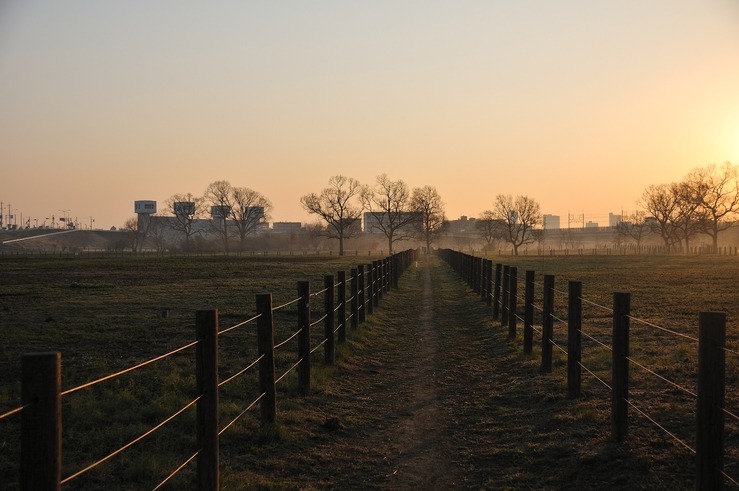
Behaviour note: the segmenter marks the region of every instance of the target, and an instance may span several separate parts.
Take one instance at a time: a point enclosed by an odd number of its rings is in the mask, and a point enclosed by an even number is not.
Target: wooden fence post
[[[510,265],[503,265],[502,286],[501,316],[501,325],[504,326],[508,325],[509,309],[509,292],[510,270]]]
[[[508,328],[509,332],[508,335],[509,339],[513,339],[516,337],[517,323],[517,318],[516,314],[517,310],[517,267],[511,266],[509,269],[509,283],[508,290],[509,294],[508,321]]]
[[[204,491],[208,490],[217,491],[219,487],[219,465],[218,390],[218,310],[197,310],[196,315],[196,333],[198,342],[196,349],[196,380],[197,392],[200,397],[196,404],[197,430],[197,444],[201,450],[197,457],[197,474],[198,490]]]
[[[493,309],[493,319],[496,320],[499,318],[500,306],[501,281],[502,271],[502,263],[496,263],[495,268],[494,288]]]
[[[365,289],[365,278],[364,265],[357,265],[358,285],[358,301],[359,317],[358,322],[363,323],[366,318],[366,312]]]
[[[257,320],[258,354],[261,358],[259,362],[259,388],[260,394],[264,394],[260,402],[260,416],[263,424],[270,424],[276,421],[276,397],[274,351],[274,330],[272,304],[272,295],[268,293],[256,294],[256,311],[259,316]]]
[[[524,339],[524,354],[531,354],[533,346],[533,335],[534,313],[534,298],[535,276],[535,271],[531,270],[527,270],[525,274],[525,295],[524,318],[524,331],[523,335]]]
[[[582,283],[578,281],[570,281],[568,291],[568,363],[567,367],[568,379],[568,398],[575,398],[581,396],[581,342],[582,312]]]
[[[298,340],[298,356],[299,360],[298,369],[298,384],[300,395],[310,395],[311,375],[310,321],[310,289],[308,281],[299,281],[297,289],[299,298],[298,305],[298,327],[299,331]]]
[[[359,322],[358,303],[359,300],[358,295],[358,268],[351,268],[350,306],[351,314],[351,328],[357,328]]]
[[[372,264],[366,264],[366,271],[367,283],[366,287],[367,295],[366,301],[367,311],[367,315],[372,315],[374,311],[374,269]]]
[[[724,450],[724,416],[723,412],[725,393],[725,358],[726,314],[722,312],[701,312],[699,316],[699,336],[696,439],[697,489],[724,490],[723,462]]]
[[[337,320],[338,328],[338,340],[341,344],[346,341],[346,274],[343,270],[337,272],[338,290],[337,292],[338,296],[337,300],[338,304]]]
[[[612,375],[612,402],[611,415],[612,437],[615,442],[623,442],[627,436],[628,422],[629,364],[628,358],[629,354],[630,298],[630,293],[616,292],[613,298],[613,324]]]
[[[327,365],[332,365],[335,360],[334,323],[334,279],[333,275],[325,275],[324,279],[325,297],[324,295],[325,313],[324,333],[326,342],[324,346],[324,363]]]
[[[544,275],[543,298],[542,329],[542,335],[541,356],[542,360],[541,367],[541,371],[545,373],[551,373],[552,369],[552,353],[554,298],[554,275]]]
[[[492,306],[493,293],[492,288],[493,290],[493,262],[490,260],[486,260],[486,306]]]
[[[21,393],[21,402],[24,408],[21,414],[21,443],[20,488],[25,491],[40,490],[61,490],[61,438],[62,432],[61,409],[61,355],[58,351],[50,353],[39,353],[24,355],[21,361],[22,382]]]
[[[379,307],[379,301],[380,297],[379,292],[380,288],[379,287],[381,280],[380,276],[379,261],[373,259],[372,264],[372,298],[374,307]]]

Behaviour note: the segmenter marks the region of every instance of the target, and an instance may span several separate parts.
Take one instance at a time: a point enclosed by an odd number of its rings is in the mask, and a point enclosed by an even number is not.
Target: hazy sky
[[[540,203],[545,214],[577,213],[605,224],[608,212],[632,211],[646,186],[680,179],[693,168],[728,160],[739,164],[739,3],[734,0],[595,0],[241,1],[102,1],[0,0],[0,201],[38,221],[64,210],[88,227],[92,215],[97,227],[119,226],[133,214],[134,199],[164,200],[175,193],[201,194],[210,182],[222,179],[257,190],[273,201],[273,221],[312,221],[299,205],[299,196],[323,189],[330,177],[340,173],[370,184],[382,172],[411,186],[435,185],[446,204],[447,217],[474,216],[491,207],[496,194],[528,195]]]

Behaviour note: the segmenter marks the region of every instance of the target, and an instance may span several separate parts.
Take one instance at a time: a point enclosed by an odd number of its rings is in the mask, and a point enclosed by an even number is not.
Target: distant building
[[[549,230],[560,229],[560,216],[548,214],[543,214],[543,225],[544,229]]]
[[[449,220],[447,223],[447,227],[446,231],[448,235],[457,236],[465,236],[476,237],[479,235],[479,231],[477,227],[477,220],[474,218],[469,218],[463,215],[456,220]]]
[[[614,214],[609,212],[609,225],[610,227],[614,227],[619,226],[617,225],[623,221],[623,219],[622,221],[623,216],[619,214],[619,215]]]
[[[274,222],[272,225],[272,232],[277,234],[281,234],[300,233],[302,230],[302,226],[301,222]]]
[[[588,221],[585,223],[585,228],[598,228],[599,226],[598,222]]]

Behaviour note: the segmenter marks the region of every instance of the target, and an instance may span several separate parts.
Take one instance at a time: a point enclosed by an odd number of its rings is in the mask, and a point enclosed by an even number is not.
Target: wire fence
[[[613,307],[583,298],[581,282],[569,281],[569,291],[554,287],[554,275],[543,275],[543,281],[536,281],[535,271],[527,271],[522,277],[515,266],[495,264],[490,260],[450,250],[441,250],[440,255],[492,309],[493,318],[508,328],[509,338],[515,338],[519,322],[523,324],[524,352],[531,354],[534,331],[540,336],[542,364],[541,372],[552,372],[552,347],[566,359],[568,397],[576,398],[581,396],[581,375],[583,371],[611,394],[611,415],[612,439],[617,442],[624,441],[629,423],[628,413],[630,409],[670,441],[696,457],[696,478],[699,489],[721,489],[725,481],[737,483],[724,467],[724,415],[733,421],[739,421],[739,417],[725,407],[725,354],[739,355],[737,351],[725,347],[726,314],[718,312],[701,312],[699,318],[699,337],[695,337],[638,317],[630,313],[630,295],[626,293],[613,293]],[[664,367],[651,366],[641,358],[651,355],[641,344],[629,340],[630,324],[651,330],[651,335],[667,336],[675,341],[697,345],[697,391],[667,374]],[[685,425],[675,424],[676,417],[671,416],[668,421],[660,420],[665,413],[655,407],[670,399],[669,405],[692,405],[685,415],[693,420],[692,437],[696,445],[687,444]],[[555,297],[566,302],[566,313],[555,309]],[[539,312],[540,328],[534,325],[534,312]],[[518,292],[519,281],[525,286],[523,299]],[[536,289],[540,294],[541,304],[534,303]],[[611,318],[611,323],[604,325],[604,312]],[[583,305],[594,312],[585,317]],[[596,350],[608,353],[607,358],[597,354]],[[654,390],[661,384],[670,390]],[[609,367],[605,362],[606,358],[612,362]],[[676,400],[677,395],[688,401]],[[630,365],[637,370],[632,375]],[[610,371],[611,382],[606,380]],[[589,359],[583,362],[583,354]]]
[[[229,327],[218,329],[218,310],[196,311],[196,340],[119,371],[66,390],[61,390],[61,353],[45,353],[25,355],[22,360],[22,400],[20,406],[0,414],[0,422],[21,415],[21,440],[31,445],[21,453],[20,471],[20,488],[25,489],[57,489],[78,479],[156,433],[196,406],[197,450],[165,475],[153,489],[161,489],[195,461],[197,489],[218,489],[218,438],[259,404],[261,424],[272,424],[276,417],[276,385],[297,370],[298,388],[302,395],[310,391],[310,369],[313,354],[323,347],[325,364],[333,363],[335,355],[335,335],[344,342],[346,325],[356,327],[374,307],[382,296],[398,286],[399,277],[417,256],[417,251],[407,250],[364,265],[353,268],[348,279],[345,272],[339,272],[339,281],[334,283],[333,275],[325,275],[324,288],[311,292],[309,282],[298,282],[299,297],[274,307],[270,293],[257,294],[257,314]],[[62,398],[116,379],[184,352],[195,347],[197,396],[124,444],[63,477],[61,473],[61,404]],[[256,328],[257,355],[226,377],[219,380],[219,336],[247,326]],[[219,428],[219,418],[225,414],[219,405],[219,392],[235,381],[252,374],[251,383],[257,387],[257,396],[246,403],[224,426]],[[275,345],[274,315],[297,304],[298,328]],[[324,310],[315,321],[311,321],[310,298],[324,297]],[[325,325],[320,335],[311,336],[311,329],[321,324]],[[284,369],[279,377],[274,376],[277,365]],[[292,344],[298,344],[291,353],[287,351]],[[297,362],[293,356],[297,349]]]

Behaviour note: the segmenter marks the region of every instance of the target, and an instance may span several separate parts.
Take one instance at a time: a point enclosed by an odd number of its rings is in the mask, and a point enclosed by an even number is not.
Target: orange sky
[[[134,199],[164,200],[176,192],[201,194],[209,182],[222,179],[260,191],[274,202],[273,221],[312,221],[300,208],[299,196],[324,188],[330,176],[341,173],[369,184],[383,172],[412,186],[435,185],[445,202],[448,217],[474,216],[491,207],[496,194],[525,194],[539,201],[545,214],[586,214],[586,219],[606,223],[608,212],[632,211],[646,186],[680,179],[692,168],[739,158],[739,6],[731,0],[575,1],[490,1],[256,2],[68,2],[0,2],[0,201],[39,223],[63,209],[87,228],[93,216],[97,227],[119,226],[132,215]]]

